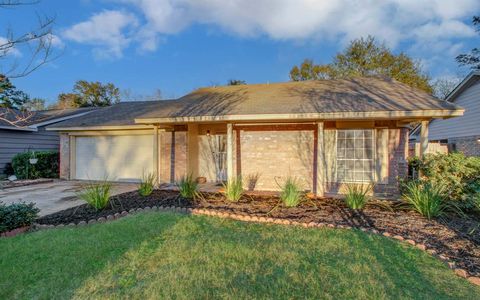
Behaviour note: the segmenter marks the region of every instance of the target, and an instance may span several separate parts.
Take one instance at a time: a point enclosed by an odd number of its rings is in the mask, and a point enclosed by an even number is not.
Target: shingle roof
[[[178,100],[158,100],[154,101],[141,101],[121,102],[108,107],[102,108],[88,114],[79,118],[76,118],[61,122],[49,127],[79,127],[86,126],[84,127],[105,126],[118,126],[135,125],[135,118],[142,116],[152,110],[158,111],[160,107],[169,107],[176,103],[178,104]]]
[[[424,92],[393,80],[372,77],[363,78],[293,82],[213,87],[199,89],[176,100],[167,100],[144,102],[124,102],[89,114],[81,118],[67,121],[57,124],[52,127],[104,126],[127,125],[134,125],[136,120],[159,118],[197,117],[213,116],[295,114],[350,112],[381,112],[438,110],[455,111],[462,109],[454,104],[439,100]]]
[[[59,109],[49,110],[26,112],[21,111],[17,110],[4,108],[0,108],[0,126],[4,129],[10,128],[15,129],[23,127],[35,126],[34,125],[68,117],[87,112],[97,109],[96,107],[87,107],[83,108]],[[14,126],[11,122],[15,122]],[[8,121],[4,120],[7,119]]]

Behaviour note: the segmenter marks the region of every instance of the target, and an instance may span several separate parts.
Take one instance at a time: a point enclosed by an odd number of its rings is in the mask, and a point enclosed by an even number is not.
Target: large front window
[[[337,130],[337,181],[342,182],[372,182],[374,178],[374,134],[373,130]]]

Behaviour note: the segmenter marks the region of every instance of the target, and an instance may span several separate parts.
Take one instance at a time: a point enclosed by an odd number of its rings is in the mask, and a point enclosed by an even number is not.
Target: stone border
[[[196,215],[215,216],[221,218],[231,219],[240,221],[260,223],[268,223],[280,225],[284,225],[299,226],[307,228],[335,228],[348,230],[353,229],[357,229],[363,232],[379,235],[397,240],[426,252],[444,262],[458,276],[466,279],[471,283],[480,287],[480,277],[472,276],[464,269],[456,268],[455,262],[451,261],[444,255],[431,248],[427,248],[425,244],[419,243],[411,239],[407,239],[400,235],[393,235],[387,231],[381,232],[377,230],[363,227],[353,227],[346,225],[338,225],[333,223],[305,222],[292,221],[287,219],[246,215],[218,211],[214,209],[194,208],[190,208],[170,206],[158,206],[148,207],[143,208],[131,209],[128,211],[124,211],[96,219],[92,219],[87,222],[83,221],[76,223],[53,225],[36,224],[31,225],[34,230],[82,226],[98,223],[103,223],[141,212],[156,211],[172,212]]]

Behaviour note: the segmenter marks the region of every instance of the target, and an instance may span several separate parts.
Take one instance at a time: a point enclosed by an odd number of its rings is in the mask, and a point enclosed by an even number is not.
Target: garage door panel
[[[153,171],[153,137],[145,135],[132,135],[128,136],[111,136],[89,137],[76,137],[76,179],[80,179],[101,180],[106,179],[114,181],[136,181],[140,180],[144,172],[148,173]]]

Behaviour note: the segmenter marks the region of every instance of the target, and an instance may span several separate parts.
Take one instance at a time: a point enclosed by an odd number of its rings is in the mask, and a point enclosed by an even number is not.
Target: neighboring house
[[[59,122],[85,115],[86,113],[91,112],[93,108],[66,109],[62,110],[51,110],[23,113],[19,111],[8,110],[0,107],[0,174],[3,174],[6,164],[11,162],[12,158],[17,154],[30,150],[59,150],[59,136],[57,132],[45,131],[46,126]]]
[[[434,146],[433,151],[442,147],[447,148],[451,151],[459,151],[468,156],[480,156],[480,72],[476,71],[469,74],[448,96],[445,101],[461,106],[465,109],[464,115],[460,117],[444,120],[433,120],[430,122],[428,135],[431,143],[429,147]],[[411,142],[419,142],[420,129],[416,128],[411,135]]]
[[[358,78],[349,80],[326,80],[201,88],[176,100],[120,103],[78,118],[55,124],[47,129],[60,132],[61,178],[78,179],[132,181],[138,180],[147,172],[157,175],[161,183],[170,183],[187,174],[206,178],[208,182],[216,182],[242,175],[245,185],[258,190],[278,190],[288,176],[296,177],[306,189],[319,195],[338,193],[346,182],[375,183],[376,194],[396,194],[398,190],[398,179],[406,176],[409,125],[413,122],[425,121],[434,118],[447,118],[463,115],[463,109],[453,104],[439,100],[425,93],[393,80],[374,78]]]

